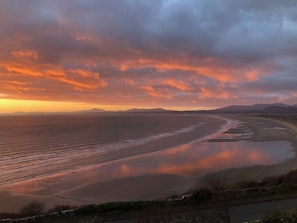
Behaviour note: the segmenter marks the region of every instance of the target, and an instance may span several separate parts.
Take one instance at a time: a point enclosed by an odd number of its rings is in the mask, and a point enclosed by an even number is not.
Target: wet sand
[[[297,159],[296,155],[297,151],[297,128],[294,124],[281,121],[273,119],[263,117],[243,116],[237,116],[237,119],[241,121],[246,123],[246,127],[250,129],[253,133],[250,140],[254,142],[264,142],[275,141],[280,140],[289,142],[294,150],[295,155],[292,159],[288,159],[287,161],[272,165],[258,165],[239,168],[232,168],[208,174],[201,179],[200,178],[200,183],[204,184],[208,182],[210,178],[219,177],[229,183],[247,180],[260,180],[266,177],[284,174],[292,170],[297,168]],[[283,148],[279,148],[280,150]]]
[[[54,176],[44,179],[40,179],[26,182],[8,187],[2,189],[0,200],[0,212],[17,212],[24,205],[28,203],[32,200],[38,200],[45,203],[47,208],[53,207],[56,204],[63,204],[76,205],[114,201],[163,198],[170,195],[183,192],[192,187],[197,183],[205,182],[205,179],[215,174],[219,175],[225,179],[234,182],[239,180],[252,179],[260,179],[266,176],[285,173],[297,167],[296,157],[289,160],[277,164],[267,165],[261,165],[229,169],[209,174],[203,177],[205,172],[193,172],[190,174],[184,173],[193,167],[187,166],[180,172],[174,169],[168,169],[165,165],[161,172],[160,163],[157,159],[165,152],[174,156],[174,148],[160,152],[144,150],[149,154],[144,155],[137,152],[131,157],[118,160],[111,160],[96,167],[88,168],[83,169],[66,174]],[[296,151],[297,146],[296,127],[283,122],[252,117],[238,116],[234,117],[226,117],[238,120],[244,124],[240,128],[236,125],[233,129],[231,125],[225,129],[227,135],[229,134],[242,136],[242,130],[249,130],[244,139],[245,140],[256,142],[285,141],[290,142]],[[213,138],[217,138],[221,141],[226,141],[243,140],[242,138],[231,137],[231,140],[226,137],[220,138],[220,133],[212,129]],[[134,160],[138,160],[139,166],[133,166],[133,171],[127,163],[131,164]],[[150,159],[149,165],[144,171],[141,164],[145,165],[143,161]],[[181,149],[187,150],[187,143],[183,147],[179,147],[179,153]],[[146,171],[152,169],[156,169],[159,164],[157,171]],[[203,143],[208,143],[206,137]]]

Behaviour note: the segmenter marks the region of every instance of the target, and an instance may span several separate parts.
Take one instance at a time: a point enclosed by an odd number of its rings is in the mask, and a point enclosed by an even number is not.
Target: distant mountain
[[[234,105],[217,109],[214,111],[225,112],[242,112],[257,111],[265,109],[272,106],[283,107],[287,107],[289,106],[281,103],[276,103],[274,104],[257,104],[249,106],[250,105]]]
[[[93,113],[106,112],[105,110],[96,108],[91,108],[93,109],[85,110],[84,110],[76,112],[74,113]]]
[[[95,108],[91,108],[93,109],[77,111],[67,112],[24,112],[20,111],[12,113],[0,113],[0,115],[17,115],[15,116],[22,115],[68,115],[77,114],[81,115],[96,114],[101,114],[114,113],[112,114],[121,113],[159,113],[174,112],[170,110],[166,110],[162,108],[143,109],[139,108],[135,108],[123,111],[108,111],[101,109]]]
[[[162,108],[158,108],[146,109],[132,108],[133,109],[129,109],[124,112],[129,112],[134,113],[132,112],[139,113],[148,113],[153,112],[157,113],[164,112],[171,112],[168,110],[166,110]]]
[[[266,108],[259,112],[262,114],[297,114],[297,107],[293,106],[283,107],[273,106],[271,106]]]
[[[209,111],[212,113],[219,113],[234,114],[249,113],[268,114],[283,114],[281,113],[288,114],[297,114],[297,106],[292,106],[281,103],[276,103],[272,104],[257,104],[249,106],[247,105],[234,105],[217,109]]]

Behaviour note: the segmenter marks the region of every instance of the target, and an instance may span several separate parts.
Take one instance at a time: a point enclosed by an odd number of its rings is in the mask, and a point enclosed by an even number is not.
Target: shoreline
[[[234,183],[239,181],[252,180],[260,180],[266,177],[284,174],[292,170],[297,169],[297,126],[286,122],[275,119],[264,117],[253,116],[247,115],[236,115],[239,121],[246,122],[246,126],[252,130],[253,134],[250,140],[252,142],[263,142],[280,141],[278,140],[286,141],[290,143],[295,153],[295,155],[292,159],[288,159],[287,161],[270,165],[266,165],[262,164],[260,165],[250,166],[235,168],[230,168],[219,171],[213,172],[206,175],[200,179],[202,185],[206,183],[210,179],[214,177],[219,177],[230,183]]]
[[[123,200],[137,199],[138,194],[143,192],[151,194],[144,199],[153,198],[155,193],[155,198],[162,197],[166,194],[171,195],[175,192],[186,190],[186,187],[193,183],[193,179],[177,175],[151,174],[132,177],[128,176],[118,179],[104,181],[96,179],[98,173],[109,165],[114,164],[121,163],[123,168],[125,161],[145,156],[149,154],[167,151],[171,152],[172,148],[168,149],[148,151],[145,154],[141,153],[123,158],[102,163],[90,169],[75,171],[71,174],[66,174],[43,181],[42,179],[16,185],[1,192],[0,207],[0,212],[8,211],[12,211],[8,206],[13,207],[13,211],[17,213],[16,204],[20,207],[28,203],[32,200],[39,200],[46,203],[47,207],[51,207],[57,204],[80,205],[90,203],[100,203],[108,201],[108,193],[105,199],[100,193],[94,196],[94,192],[100,190],[114,193],[113,199],[117,201],[122,199],[117,199],[117,195],[114,190],[121,185],[122,190],[131,191],[125,195],[125,191],[118,190],[117,193],[122,194]],[[245,116],[223,116],[222,119],[243,122],[247,121],[247,126],[253,130],[254,134],[250,141],[260,142],[275,141],[281,139],[291,143],[296,142],[292,146],[295,151],[295,156],[294,160],[296,159],[297,139],[291,137],[289,132],[281,129],[263,130],[262,126],[257,126],[260,118]],[[240,178],[243,172],[247,171],[252,172],[260,167],[242,167],[229,170],[224,170],[217,173],[223,176],[231,175],[235,178]],[[213,133],[206,136],[203,140],[208,140],[210,135],[216,136],[227,130],[222,128],[229,123],[226,122],[221,128]],[[265,166],[260,168],[262,172],[268,173],[269,168],[275,170],[279,168],[272,166]],[[288,160],[285,165],[281,164],[277,164],[278,167],[283,166],[282,171],[292,167],[294,163],[288,164]],[[275,120],[264,120],[267,125],[275,125]],[[147,187],[150,183],[155,181],[157,184],[155,188]],[[231,123],[228,129],[237,126]],[[136,194],[129,199],[129,193]],[[171,184],[177,187],[169,189]],[[166,178],[166,183],[161,180]],[[82,175],[90,175],[82,178]],[[138,184],[142,186],[134,187]],[[87,197],[92,197],[91,201]],[[118,169],[115,168],[111,173]]]

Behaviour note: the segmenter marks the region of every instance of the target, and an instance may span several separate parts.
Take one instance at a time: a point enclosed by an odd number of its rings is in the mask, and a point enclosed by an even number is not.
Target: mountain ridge
[[[236,114],[241,113],[239,114],[248,113],[271,114],[297,114],[297,106],[295,105],[289,105],[282,103],[273,103],[271,104],[264,104],[244,105],[233,105],[216,109],[210,111],[210,112],[215,113],[219,113]]]
[[[273,103],[271,104],[265,104],[243,105],[232,105],[211,110],[197,110],[179,111],[169,110],[162,108],[133,108],[121,111],[109,111],[102,109],[97,108],[93,108],[88,110],[75,111],[71,112],[24,112],[20,111],[11,113],[0,113],[1,116],[6,115],[51,115],[84,114],[94,114],[117,113],[155,113],[186,112],[206,114],[297,114],[297,105],[289,105],[282,103]]]

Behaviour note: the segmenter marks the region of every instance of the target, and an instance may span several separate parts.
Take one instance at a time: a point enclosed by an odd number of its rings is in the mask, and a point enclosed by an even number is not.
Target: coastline
[[[49,178],[45,180],[41,179],[15,185],[2,191],[0,201],[0,211],[5,212],[9,211],[18,212],[19,208],[33,200],[38,200],[46,204],[47,208],[52,207],[56,204],[81,205],[83,204],[125,200],[152,199],[169,196],[175,193],[186,191],[190,187],[194,185],[198,178],[181,177],[178,173],[174,174],[157,174],[149,173],[145,175],[131,176],[124,174],[129,172],[129,169],[125,168],[125,162],[135,158],[146,156],[154,153],[158,154],[162,151],[173,152],[173,148],[165,149],[160,151],[155,148],[148,150],[154,145],[150,144],[150,146],[143,150],[134,151],[133,155],[126,154],[125,158],[113,157],[118,158],[99,165],[93,169],[87,169],[56,177]],[[287,124],[278,121],[263,119],[257,117],[245,116],[224,116],[223,119],[246,122],[246,127],[250,128],[254,133],[250,140],[254,142],[264,142],[281,140],[290,142],[296,151],[297,145],[297,139],[288,131],[281,129],[273,129],[272,127],[277,126],[289,128]],[[243,180],[257,177],[259,178],[271,175],[281,174],[297,167],[295,158],[284,163],[280,163],[275,165],[265,165],[228,169],[207,175],[218,174],[228,180]],[[111,179],[108,175],[106,179],[98,179],[98,172],[108,170],[109,176],[120,170],[123,171],[123,177]],[[218,130],[207,135],[202,139],[207,141],[210,134],[214,137],[223,132],[229,130],[223,128]],[[265,125],[259,125],[259,121],[263,121]],[[236,125],[229,125],[231,127],[236,129]],[[151,182],[155,183],[154,187],[151,186]],[[109,169],[111,165],[114,169]]]
[[[286,141],[290,143],[295,153],[295,158],[289,159],[285,162],[269,165],[258,165],[236,168],[231,168],[223,170],[210,173],[200,179],[199,180],[199,184],[204,184],[208,182],[210,178],[219,177],[225,181],[229,183],[234,183],[237,181],[260,180],[266,177],[280,175],[285,174],[291,170],[297,169],[297,126],[290,123],[271,118],[254,116],[245,116],[240,115],[236,116],[239,121],[246,122],[246,126],[252,130],[253,134],[250,139],[251,142],[261,142],[282,141]]]

